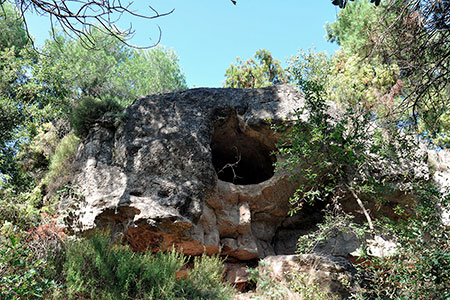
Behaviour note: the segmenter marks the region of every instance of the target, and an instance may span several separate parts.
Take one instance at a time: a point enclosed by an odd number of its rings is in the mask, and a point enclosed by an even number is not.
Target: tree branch
[[[174,11],[174,9],[160,14],[154,7],[148,5],[148,13],[138,13],[132,9],[132,1],[123,2],[115,0],[99,0],[95,1],[83,0],[15,0],[15,4],[19,11],[25,24],[27,24],[25,15],[27,11],[43,16],[48,16],[52,24],[57,23],[65,33],[72,33],[75,38],[80,38],[84,41],[86,48],[91,49],[95,48],[95,43],[89,39],[89,33],[95,29],[107,34],[119,40],[126,45],[138,49],[147,49],[155,46],[160,42],[162,33],[158,25],[159,34],[156,42],[146,46],[135,46],[130,44],[129,40],[134,36],[135,32],[132,27],[132,24],[124,30],[119,30],[116,25],[122,16],[127,15],[133,17],[151,20],[169,15]],[[2,7],[7,0],[0,1]],[[30,36],[28,26],[26,25],[27,34]]]
[[[368,222],[369,227],[371,231],[374,231],[374,228],[373,223],[368,211],[367,210],[364,206],[362,202],[358,196],[353,189],[349,186],[347,186],[348,189],[351,193],[362,210]]]

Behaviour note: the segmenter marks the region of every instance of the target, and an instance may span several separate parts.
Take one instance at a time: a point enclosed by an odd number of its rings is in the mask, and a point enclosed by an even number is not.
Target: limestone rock
[[[327,239],[319,243],[313,252],[340,257],[361,257],[364,253],[362,248],[363,242],[367,254],[374,257],[388,257],[396,254],[400,246],[391,236],[381,236],[377,234],[368,234],[364,237],[364,241],[353,232],[333,231]]]
[[[260,262],[259,273],[265,278],[279,282],[289,282],[295,278],[297,282],[301,277],[301,282],[307,286],[315,285],[320,290],[328,293],[329,295],[339,299],[348,299],[352,292],[356,292],[359,288],[358,279],[358,272],[351,263],[344,259],[326,255],[312,254],[304,254],[302,255],[287,255],[271,256],[267,257]]]
[[[210,254],[221,252],[232,258],[247,260],[275,254],[273,240],[277,228],[286,217],[289,207],[288,200],[295,188],[285,174],[274,174],[274,163],[277,159],[273,154],[277,136],[270,127],[269,120],[276,123],[287,119],[290,113],[304,105],[304,98],[295,88],[286,85],[260,89],[223,89],[203,88],[147,97],[139,99],[126,109],[121,123],[115,126],[110,122],[99,122],[91,131],[79,148],[75,160],[78,169],[73,182],[84,199],[76,203],[63,203],[61,207],[75,207],[72,225],[73,230],[85,231],[100,227],[110,227],[113,233],[123,235],[135,250],[164,250],[174,246],[189,255],[198,255],[206,250]]]
[[[234,285],[239,291],[243,291],[247,285],[249,281],[249,275],[247,271],[247,265],[244,263],[230,263],[226,262],[224,265],[225,269],[225,281],[230,283]]]
[[[140,251],[176,248],[189,255],[222,253],[235,260],[250,260],[277,254],[291,254],[295,252],[298,237],[316,229],[315,224],[322,221],[325,201],[316,203],[314,207],[305,206],[297,216],[288,217],[289,199],[299,184],[290,181],[286,172],[274,173],[274,164],[278,158],[273,153],[280,133],[274,133],[268,120],[277,125],[289,118],[294,111],[304,107],[305,101],[302,94],[289,84],[261,89],[236,89],[202,88],[146,97],[137,100],[125,110],[120,123],[106,116],[97,122],[79,148],[75,160],[73,185],[81,196],[63,201],[60,209],[73,209],[68,226],[75,231],[87,231],[97,228],[110,228],[113,235],[124,236],[135,251]],[[410,201],[411,194],[400,191],[396,194],[386,196],[387,200],[384,207],[368,207],[371,213],[389,217],[396,203]],[[328,254],[345,256],[355,250],[354,241],[346,237]],[[360,215],[360,220],[365,221],[354,199],[346,199],[343,204],[345,210]],[[335,105],[330,103],[329,113],[338,123],[340,114]]]
[[[450,227],[450,204],[444,200],[446,197],[450,197],[450,150],[444,149],[446,150],[428,150],[428,156],[430,165],[433,175],[432,179],[437,186],[443,197],[443,202],[438,208],[440,212],[441,220],[442,224],[447,227]]]

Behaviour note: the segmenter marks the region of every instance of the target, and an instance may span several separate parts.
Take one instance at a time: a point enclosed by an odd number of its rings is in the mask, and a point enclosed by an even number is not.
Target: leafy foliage
[[[256,299],[259,300],[288,300],[295,299],[314,300],[337,299],[334,296],[329,294],[325,291],[316,283],[312,282],[311,278],[307,274],[294,270],[290,271],[284,274],[287,278],[291,279],[288,282],[284,281],[279,282],[273,279],[269,274],[272,270],[267,270],[267,266],[265,265],[264,261],[260,261],[258,268],[252,269],[247,269],[249,276],[249,280],[257,284]]]
[[[157,254],[157,258],[148,254],[140,255],[123,246],[110,246],[110,241],[108,235],[94,235],[90,240],[73,241],[69,245],[67,251],[67,260],[65,268],[69,298],[86,297],[93,299],[125,299],[136,298],[159,299],[169,299],[164,294],[172,295],[175,288],[175,274],[184,264],[184,258],[175,252],[170,253],[169,255]]]
[[[99,31],[92,31],[90,37],[95,46],[95,50],[86,49],[83,40],[73,41],[62,35],[58,35],[56,41],[48,41],[44,47],[44,53],[50,58],[41,61],[36,69],[36,75],[49,89],[54,90],[60,102],[60,109],[68,115],[75,133],[80,136],[85,136],[91,125],[104,114],[108,112],[115,115],[139,96],[165,92],[186,88],[185,78],[178,65],[178,58],[173,51],[158,47],[151,50],[141,50],[131,49],[116,39]]]
[[[49,168],[49,173],[54,177],[63,175],[67,167],[68,161],[73,155],[79,143],[79,139],[73,134],[69,134],[62,139],[58,144],[55,150],[55,152],[51,157]]]
[[[440,195],[430,183],[421,182],[414,185],[415,189],[421,201],[412,215],[398,221],[387,220],[379,225],[381,231],[385,233],[389,232],[395,236],[399,246],[395,255],[383,258],[369,258],[370,264],[366,263],[373,274],[372,296],[383,297],[390,299],[448,299],[450,295],[450,246],[449,242],[450,229],[443,227],[434,207],[441,201]]]
[[[3,225],[0,243],[0,299],[150,299],[218,299],[231,299],[234,294],[232,287],[223,283],[224,261],[218,257],[201,256],[194,259],[192,269],[183,270],[182,276],[176,276],[187,263],[189,258],[175,251],[164,253],[135,253],[127,246],[112,244],[108,233],[95,233],[89,238],[80,238],[62,241],[45,235],[60,234],[55,228],[38,229],[28,236],[28,241],[23,237],[14,235]],[[55,242],[59,243],[55,249]]]
[[[150,94],[165,92],[186,88],[184,76],[177,63],[178,59],[175,53],[162,47],[157,47],[151,50],[139,50],[131,49],[119,41],[99,31],[92,31],[89,38],[95,43],[95,50],[89,50],[85,48],[82,40],[73,41],[62,35],[58,35],[56,41],[48,41],[44,47],[44,54],[48,55],[50,59],[42,60],[42,70],[53,70],[48,74],[39,74],[44,78],[51,76],[52,81],[61,79],[54,77],[54,70],[60,70],[65,88],[69,91],[69,95],[75,103],[80,99],[89,96],[98,98],[107,95],[120,99],[121,104],[128,105],[138,97]]]
[[[396,108],[400,102],[404,92],[405,83],[400,76],[400,68],[395,60],[381,58],[374,49],[376,39],[370,34],[383,16],[383,5],[378,8],[373,7],[366,1],[355,1],[345,10],[341,11],[336,22],[327,25],[328,41],[339,43],[342,47],[333,58],[333,62],[330,71],[330,80],[327,88],[330,99],[340,103],[353,105],[360,104],[375,111],[379,118],[396,114],[396,118],[400,117]]]
[[[41,200],[42,195],[39,188],[24,192],[19,192],[15,190],[15,186],[10,184],[5,184],[0,191],[1,195],[0,202],[0,218],[3,225],[7,223],[14,225],[15,229],[19,231],[28,229],[38,224],[40,219],[38,206]]]
[[[210,257],[205,254],[194,258],[194,267],[186,273],[186,276],[180,278],[180,285],[181,291],[179,292],[180,297],[175,299],[224,299],[232,299],[235,292],[233,288],[226,283],[223,282],[224,266],[223,261],[219,256],[212,256]]]
[[[28,36],[24,24],[21,19],[19,12],[15,8],[14,6],[7,2],[5,3],[1,2],[0,23],[0,51],[13,48],[19,50],[25,47],[29,43]]]
[[[76,135],[82,137],[86,136],[89,130],[95,122],[99,120],[103,116],[107,113],[111,116],[110,117],[118,116],[124,108],[120,105],[118,100],[109,96],[105,96],[101,98],[95,98],[90,96],[86,96],[76,105],[70,117],[71,123],[72,126]]]
[[[449,64],[448,51],[449,31],[445,24],[448,24],[449,6],[444,2],[432,0],[428,1],[416,1],[394,0],[386,1],[378,7],[373,7],[366,1],[361,0],[350,4],[346,9],[341,11],[336,22],[327,26],[329,40],[336,42],[342,46],[342,51],[349,62],[355,61],[361,66],[364,73],[353,71],[354,78],[361,78],[361,74],[368,79],[362,81],[369,90],[376,88],[372,94],[371,106],[384,107],[384,112],[397,118],[411,118],[421,132],[427,135],[427,139],[434,138],[434,143],[440,146],[446,146],[448,139],[447,125],[448,105],[448,88]],[[341,76],[339,83],[348,87],[353,87],[354,81],[344,84]]]
[[[48,290],[56,286],[54,281],[43,276],[43,271],[46,267],[44,261],[36,257],[36,254],[22,241],[11,234],[8,241],[0,240],[0,298],[5,300],[28,299],[38,299],[48,293]]]
[[[38,103],[33,101],[33,92],[29,87],[27,80],[26,72],[33,59],[27,49],[22,49],[16,56],[14,48],[7,48],[0,52],[0,112],[3,116],[0,119],[0,175],[3,179],[18,180],[22,180],[24,174],[21,174],[14,156],[23,143],[33,134],[37,127],[42,116],[40,112],[37,108]]]
[[[353,222],[354,216],[344,213],[337,214],[329,211],[325,216],[323,222],[317,224],[318,229],[308,234],[302,235],[299,239],[297,245],[297,253],[303,254],[312,253],[323,243],[331,238],[344,233],[348,233],[356,236],[360,240],[364,248],[364,240],[369,230],[365,226]]]
[[[303,203],[312,203],[317,200],[329,200],[338,206],[339,199],[350,193],[362,207],[357,195],[364,194],[368,196],[376,195],[378,191],[385,189],[383,176],[375,175],[381,172],[395,172],[401,164],[401,160],[408,158],[413,159],[410,149],[416,146],[413,139],[407,139],[406,132],[394,124],[390,125],[386,122],[382,125],[376,122],[376,116],[371,112],[358,106],[354,107],[348,106],[341,116],[337,116],[337,107],[330,107],[330,103],[325,101],[323,97],[327,95],[321,82],[310,80],[311,76],[310,69],[297,69],[298,87],[306,93],[305,107],[294,114],[292,122],[287,125],[292,127],[288,130],[284,125],[276,129],[286,133],[279,143],[279,153],[287,159],[278,163],[278,167],[297,171],[296,178],[304,181],[299,181],[299,187],[291,201],[294,206],[293,212],[302,207]],[[366,216],[369,222],[370,218]]]
[[[346,232],[351,231],[364,241],[365,237],[380,234],[389,235],[399,244],[395,255],[382,258],[362,257],[361,267],[373,275],[371,285],[367,288],[365,298],[373,299],[447,299],[450,286],[448,263],[449,256],[448,229],[443,227],[435,210],[442,197],[431,184],[417,179],[412,171],[414,162],[418,160],[415,131],[410,131],[414,124],[402,120],[403,115],[393,113],[395,107],[405,94],[400,69],[397,64],[387,64],[383,57],[376,54],[369,59],[364,57],[371,48],[367,48],[366,29],[358,29],[358,24],[363,28],[370,28],[362,17],[349,6],[341,15],[340,23],[333,29],[343,47],[332,59],[312,53],[301,53],[291,60],[290,75],[301,90],[305,92],[307,109],[296,112],[289,132],[282,126],[281,131],[286,132],[279,152],[286,156],[286,160],[279,163],[279,167],[297,171],[297,179],[300,187],[292,199],[293,213],[300,209],[305,202],[326,201],[330,203],[325,222],[317,225],[318,230],[308,235],[302,236],[299,241],[299,251],[304,252],[312,251],[323,241],[327,240],[334,231]],[[379,195],[388,194],[392,188],[387,183],[391,180],[409,185],[410,189],[419,200],[413,212],[400,205],[396,209],[398,220],[374,219],[372,213],[364,207],[371,207],[380,200]],[[360,201],[359,206],[365,212],[368,226],[356,225],[340,204],[339,200],[348,198]],[[334,99],[344,108],[343,117],[332,117],[334,104],[323,99]],[[363,7],[368,3],[363,1],[354,3],[354,8]]]
[[[324,52],[315,53],[314,49],[310,49],[306,52],[300,49],[297,54],[289,59],[289,66],[287,70],[289,75],[290,81],[295,85],[315,84],[315,93],[321,93],[327,91],[331,81],[330,77],[331,69],[333,66],[333,60]],[[311,91],[312,87],[303,86],[307,91]]]
[[[359,53],[368,54],[375,41],[371,40],[369,30],[372,30],[374,25],[381,19],[382,9],[369,5],[367,0],[359,0],[349,4],[348,8],[339,12],[338,17],[335,22],[326,25],[327,39],[331,42],[335,42],[344,49],[353,53]]]
[[[223,87],[238,88],[255,88],[266,87],[275,84],[288,83],[288,78],[284,70],[281,66],[279,61],[274,59],[269,51],[262,49],[255,52],[255,59],[248,59],[245,63],[239,58],[236,59],[236,65],[232,64],[225,72],[226,80]]]

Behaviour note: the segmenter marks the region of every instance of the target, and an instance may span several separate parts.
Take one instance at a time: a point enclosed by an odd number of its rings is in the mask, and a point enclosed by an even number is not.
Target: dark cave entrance
[[[253,129],[242,130],[239,125],[239,120],[236,114],[233,114],[224,120],[215,122],[214,126],[214,130],[211,142],[212,156],[212,162],[220,180],[240,185],[256,184],[264,181],[270,178],[274,175],[274,164],[276,161],[275,155],[272,154],[274,147],[270,147],[264,144],[261,140],[262,135],[258,135]]]

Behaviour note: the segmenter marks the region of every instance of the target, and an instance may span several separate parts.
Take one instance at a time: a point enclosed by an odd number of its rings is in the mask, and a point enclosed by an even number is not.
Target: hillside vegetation
[[[395,239],[399,248],[395,255],[383,258],[375,258],[363,252],[358,267],[369,275],[364,289],[352,299],[450,299],[450,230],[443,225],[437,207],[448,205],[450,199],[433,182],[406,172],[395,178],[396,184],[406,184],[418,200],[414,210],[403,204],[395,207],[396,219],[374,218],[367,213],[364,222],[356,222],[345,213],[340,202],[344,195],[354,195],[363,211],[383,200],[381,196],[393,191],[386,184],[390,174],[379,175],[376,170],[401,167],[405,160],[423,162],[425,149],[444,150],[450,146],[449,47],[450,5],[448,1],[423,1],[385,0],[375,7],[366,0],[348,2],[334,23],[326,25],[328,41],[339,44],[339,50],[334,55],[301,49],[289,59],[287,69],[264,48],[247,61],[239,59],[226,70],[225,88],[254,88],[286,83],[296,86],[308,99],[306,109],[311,112],[306,120],[299,117],[302,112],[293,115],[293,123],[275,125],[273,129],[285,133],[276,150],[287,159],[276,168],[292,170],[307,161],[309,166],[297,175],[306,179],[291,199],[291,213],[295,214],[305,206],[325,199],[334,205],[327,206],[325,222],[318,225],[318,231],[300,238],[298,245],[298,253],[309,253],[334,230],[354,232],[361,236],[368,234],[389,235]],[[60,197],[82,198],[73,187],[66,184],[77,147],[95,123],[105,119],[120,123],[123,109],[140,96],[187,89],[186,81],[174,51],[160,46],[145,51],[129,48],[118,40],[97,30],[90,31],[89,38],[96,46],[87,50],[81,39],[72,39],[61,32],[36,52],[29,40],[25,27],[14,7],[5,2],[0,17],[0,299],[233,299],[236,290],[222,280],[224,266],[222,258],[204,256],[191,258],[174,251],[166,253],[134,253],[127,245],[103,232],[77,236],[65,231],[59,209]],[[302,285],[300,277],[287,288],[316,300],[326,296],[315,288]],[[328,101],[332,101],[345,113],[341,123],[333,122],[327,115]],[[278,286],[257,277],[267,288],[259,291],[261,299],[276,299]],[[326,173],[327,181],[316,180]]]

